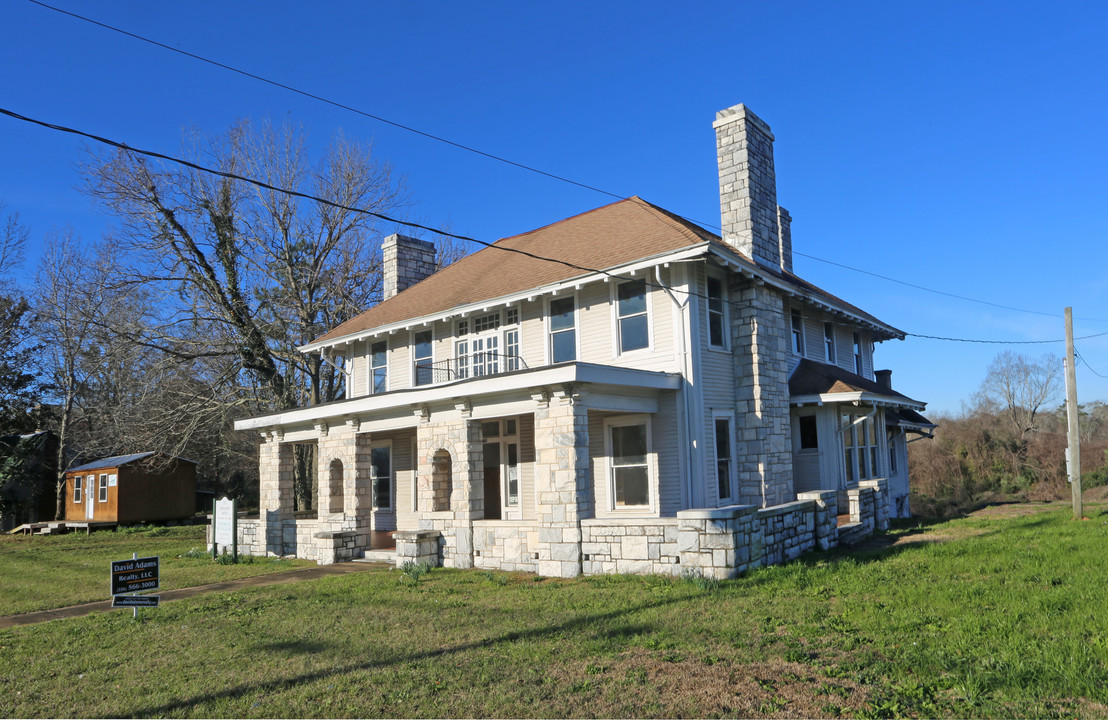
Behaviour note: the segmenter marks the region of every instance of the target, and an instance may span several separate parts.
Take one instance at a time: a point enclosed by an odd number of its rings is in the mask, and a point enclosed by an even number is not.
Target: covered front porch
[[[484,567],[537,572],[545,575],[570,576],[581,573],[581,519],[607,514],[657,515],[665,503],[655,445],[677,434],[656,417],[674,407],[678,380],[664,373],[574,364],[519,373],[513,388],[504,379],[477,378],[452,385],[453,397],[432,389],[409,390],[252,420],[265,439],[260,447],[261,509],[257,519],[240,524],[240,550],[247,553],[292,556],[328,563],[360,558],[395,544],[397,563],[412,559],[456,567]],[[312,513],[297,512],[294,489],[296,448],[307,444],[314,449],[317,499]],[[619,428],[616,438],[637,437],[643,457],[613,470],[609,466],[611,427]],[[616,483],[593,483],[593,472],[618,478]],[[665,473],[677,480],[675,468]]]

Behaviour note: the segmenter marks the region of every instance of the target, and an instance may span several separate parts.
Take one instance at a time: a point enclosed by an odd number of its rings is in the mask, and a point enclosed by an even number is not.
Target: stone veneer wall
[[[791,421],[788,392],[789,365],[791,357],[783,296],[757,281],[741,281],[731,289],[731,297],[735,299],[731,325],[734,371],[737,385],[735,413],[738,433],[736,456],[742,459],[739,464],[739,502],[767,508],[793,499]]]
[[[573,528],[557,522],[551,527],[524,521],[477,521],[472,528],[475,567],[562,576],[622,573],[678,575],[690,573],[721,579],[732,578],[755,567],[786,562],[812,549],[833,549],[838,543],[836,491],[801,492],[799,500],[766,509],[748,505],[680,511],[673,518],[603,519],[581,519]],[[437,536],[431,531],[412,534],[411,542],[401,542],[403,534],[398,533],[397,566],[412,560],[442,564],[442,554],[431,557]],[[570,533],[579,533],[579,567],[573,572],[563,564],[552,567],[539,560],[550,545],[543,537],[556,530],[563,545],[571,543]],[[872,519],[875,501],[888,501],[882,490],[865,487],[858,492]]]
[[[718,112],[713,126],[716,130],[721,212],[722,239],[762,266],[775,267],[781,266],[777,210],[777,199],[773,150],[774,137],[768,125],[741,104]]]

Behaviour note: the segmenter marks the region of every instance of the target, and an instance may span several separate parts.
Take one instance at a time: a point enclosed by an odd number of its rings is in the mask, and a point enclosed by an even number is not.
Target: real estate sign
[[[127,560],[111,562],[111,592],[112,596],[128,593],[132,593],[158,589],[160,585],[160,558],[156,557],[136,558]]]

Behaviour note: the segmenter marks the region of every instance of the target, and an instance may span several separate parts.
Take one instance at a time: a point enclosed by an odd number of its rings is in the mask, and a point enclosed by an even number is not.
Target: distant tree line
[[[980,388],[959,415],[941,415],[930,418],[938,424],[934,439],[910,443],[909,450],[913,513],[929,516],[949,516],[989,502],[1031,500],[1035,501],[1068,500],[1071,496],[1066,463],[1067,423],[1065,404],[1061,403],[1062,359],[1052,355],[1034,358],[1006,351],[994,359]],[[1096,401],[1079,406],[1082,482],[1084,490],[1108,485],[1108,404]]]
[[[295,349],[381,300],[381,221],[351,208],[396,215],[408,205],[402,181],[369,148],[337,135],[317,158],[311,156],[302,129],[240,122],[218,138],[187,131],[182,155],[191,162],[330,200],[330,205],[123,151],[88,155],[81,172],[84,191],[118,220],[113,234],[90,242],[66,230],[54,230],[43,239],[43,252],[36,268],[21,267],[29,234],[16,213],[0,206],[0,437],[49,430],[58,435],[57,488],[64,488],[64,471],[80,462],[115,454],[156,451],[197,461],[201,485],[256,503],[258,437],[232,431],[233,419],[341,399],[347,391],[343,359],[304,355]],[[312,509],[315,480],[311,447],[299,449],[295,499],[299,509]],[[20,465],[0,448],[0,488],[20,482],[2,469]],[[459,249],[448,246],[440,256],[442,264],[457,258]],[[0,491],[0,512],[15,497]],[[63,516],[65,493],[59,492],[56,515]]]

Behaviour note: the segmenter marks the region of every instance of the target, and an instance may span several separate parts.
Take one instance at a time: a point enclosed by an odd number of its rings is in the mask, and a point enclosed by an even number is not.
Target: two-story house
[[[260,432],[260,517],[240,525],[240,550],[334,561],[373,553],[395,531],[399,562],[408,557],[459,567],[491,567],[565,576],[597,572],[702,572],[727,577],[751,565],[793,556],[803,548],[834,545],[839,507],[853,526],[879,527],[889,515],[907,515],[908,477],[905,432],[927,432],[924,404],[892,391],[888,372],[873,370],[874,343],[905,336],[900,330],[793,275],[789,213],[777,205],[772,134],[764,122],[740,104],[716,115],[723,237],[634,196],[505,240],[436,271],[434,244],[394,234],[384,242],[384,301],[300,349],[345,363],[347,400],[237,421],[235,428]],[[317,446],[318,502],[314,518],[292,514],[293,445]]]

